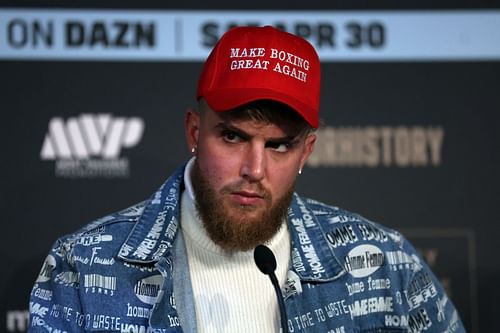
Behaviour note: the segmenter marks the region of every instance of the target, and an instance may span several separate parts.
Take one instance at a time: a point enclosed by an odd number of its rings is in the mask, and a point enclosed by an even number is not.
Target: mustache
[[[244,180],[240,180],[233,183],[227,185],[223,187],[220,191],[221,194],[230,194],[236,192],[249,192],[254,193],[266,200],[270,201],[272,197],[271,192],[260,183],[261,182],[255,183],[249,183]]]

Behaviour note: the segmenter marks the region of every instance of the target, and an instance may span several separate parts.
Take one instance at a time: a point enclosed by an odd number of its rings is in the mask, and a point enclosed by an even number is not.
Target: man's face
[[[224,113],[217,113],[207,108],[202,115],[189,110],[186,117],[186,133],[189,147],[196,147],[196,159],[191,177],[196,197],[198,210],[209,235],[218,245],[227,250],[248,250],[268,240],[279,230],[291,199],[297,174],[312,151],[315,139],[314,134],[304,135],[298,126],[290,122],[280,124],[247,119],[235,119]]]

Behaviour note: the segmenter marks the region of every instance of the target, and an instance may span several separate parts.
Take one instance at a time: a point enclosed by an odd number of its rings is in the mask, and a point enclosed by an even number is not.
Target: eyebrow
[[[218,129],[222,131],[229,131],[234,132],[238,135],[245,139],[248,139],[252,137],[252,135],[237,127],[227,122],[223,121],[218,123],[214,128]],[[298,142],[301,135],[301,133],[294,136],[287,136],[271,138],[267,138],[265,142],[272,143],[287,143],[294,144]]]

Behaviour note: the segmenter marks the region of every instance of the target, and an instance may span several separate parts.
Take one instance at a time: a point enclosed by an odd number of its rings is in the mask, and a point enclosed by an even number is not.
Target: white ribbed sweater
[[[193,159],[186,168],[185,177],[186,191],[182,194],[181,205],[181,227],[185,241],[195,305],[198,332],[279,332],[279,312],[275,292],[268,277],[259,271],[254,262],[253,251],[239,252],[229,254],[223,250],[210,239],[196,213],[192,188],[189,175]],[[290,255],[290,238],[285,222],[283,228],[266,244],[275,254],[278,262],[276,274],[281,287],[285,282]]]

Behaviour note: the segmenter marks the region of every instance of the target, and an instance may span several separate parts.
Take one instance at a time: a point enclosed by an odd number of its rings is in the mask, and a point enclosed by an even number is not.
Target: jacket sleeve
[[[442,333],[464,333],[466,332],[457,310],[447,295],[443,287],[428,265],[424,261],[409,242],[405,241],[406,252],[411,254],[414,260],[414,269],[408,284],[404,292],[408,308],[408,325],[411,332]]]
[[[80,297],[79,274],[72,262],[71,250],[73,245],[70,241],[61,239],[56,242],[46,258],[41,270],[33,287],[30,297],[29,308],[30,318],[28,332],[36,333],[47,332],[79,332],[84,331],[86,320],[81,308]]]

